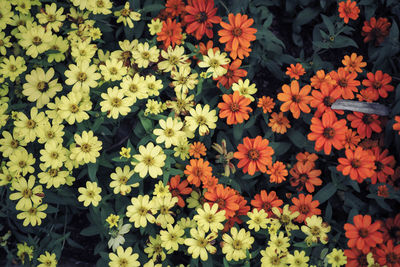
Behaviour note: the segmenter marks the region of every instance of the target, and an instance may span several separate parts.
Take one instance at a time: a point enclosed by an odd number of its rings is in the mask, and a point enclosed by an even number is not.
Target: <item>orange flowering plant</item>
[[[290,266],[400,266],[400,169],[398,165],[400,152],[399,17],[400,3],[396,1],[358,1],[354,0],[322,1],[133,0],[122,1],[100,0],[22,0],[14,1],[0,0],[0,266],[212,266]]]

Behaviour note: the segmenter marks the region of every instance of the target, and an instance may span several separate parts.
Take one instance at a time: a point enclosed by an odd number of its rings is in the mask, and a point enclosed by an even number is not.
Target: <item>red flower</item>
[[[344,250],[344,253],[347,258],[347,262],[346,267],[368,267],[369,264],[368,264],[366,256],[363,252],[355,248],[351,249],[348,249]]]
[[[267,170],[266,167],[267,165],[271,165],[272,161],[272,155],[274,154],[274,150],[269,146],[268,147],[269,141],[266,139],[262,139],[261,135],[255,138],[251,139],[246,136],[243,140],[243,144],[239,144],[237,148],[239,150],[234,153],[234,158],[239,159],[238,167],[243,169],[243,173],[248,173],[252,176],[256,171],[260,171],[265,174]]]
[[[225,215],[227,219],[234,216],[235,212],[239,209],[239,205],[237,203],[238,195],[237,197],[236,191],[229,187],[224,187],[224,185],[220,184],[218,184],[214,189],[205,193],[204,196],[206,200],[210,205],[211,206],[215,203],[219,204],[218,205],[218,209],[221,210],[225,210]]]
[[[301,77],[299,76],[301,76],[305,74],[305,70],[301,64],[299,63],[295,64],[297,65],[291,64],[290,63],[290,67],[287,67],[287,70],[285,74],[289,76],[291,78],[293,78],[297,80]]]
[[[345,175],[350,175],[351,180],[356,180],[357,182],[362,183],[364,179],[372,176],[376,167],[374,162],[375,158],[371,152],[367,150],[363,150],[363,148],[359,146],[355,151],[348,149],[347,148],[345,152],[346,158],[339,158],[337,162],[341,163],[337,166],[337,170],[342,172],[344,176]]]
[[[218,80],[217,85],[220,89],[221,85],[225,88],[228,89],[231,87],[233,83],[237,83],[239,80],[247,75],[247,71],[243,69],[239,69],[240,65],[241,67],[242,61],[239,59],[235,60],[229,64],[223,65],[223,67],[227,70],[226,74],[217,78],[213,78],[214,80]]]
[[[190,184],[194,184],[196,187],[200,187],[201,178],[207,177],[211,177],[212,175],[212,167],[210,166],[208,161],[203,161],[203,159],[191,159],[189,165],[186,165],[186,170],[185,168],[184,174],[188,175],[187,179]]]
[[[166,4],[165,5],[167,14],[168,12],[172,18],[176,17],[182,14],[185,9],[185,4],[180,0],[167,0]]]
[[[214,0],[191,0],[188,4],[185,9],[188,14],[183,18],[188,25],[186,29],[186,32],[195,36],[196,40],[200,40],[205,33],[209,39],[213,37],[212,24],[220,23],[221,19],[219,16],[216,16],[217,8],[214,7]]]
[[[321,86],[320,90],[314,90],[311,92],[312,98],[311,96],[310,106],[316,108],[318,108],[317,109],[314,115],[316,117],[321,117],[323,113],[328,112],[334,112],[341,115],[344,114],[344,110],[332,110],[331,107],[332,105],[336,100],[341,98],[341,93],[339,90],[335,90],[335,87],[331,85],[324,85],[326,86]]]
[[[375,254],[377,258],[378,263],[382,266],[393,267],[400,267],[400,244],[399,244],[395,246],[394,245],[392,240],[388,240],[387,244],[381,244],[377,250],[376,248]]]
[[[392,80],[391,76],[379,70],[374,74],[370,72],[366,75],[368,79],[364,79],[362,82],[363,85],[367,87],[366,90],[371,90],[375,93],[375,97],[374,101],[378,100],[379,96],[383,98],[387,98],[388,96],[388,92],[392,92],[395,88],[393,86],[389,84]]]
[[[157,41],[163,41],[165,49],[171,45],[173,48],[176,44],[180,45],[182,40],[182,36],[181,31],[182,33],[181,23],[177,23],[176,20],[171,20],[171,18],[168,18],[166,22],[164,20],[163,22],[163,26],[161,32],[157,33]]]
[[[365,36],[364,41],[366,43],[371,41],[375,41],[375,46],[378,46],[384,41],[385,37],[389,35],[389,29],[391,25],[387,18],[378,18],[378,20],[377,21],[375,17],[370,17],[372,18],[368,21],[364,21],[364,25],[362,28],[362,33],[361,31],[362,36]]]
[[[347,2],[344,1],[339,3],[338,12],[339,10],[339,17],[343,18],[345,23],[347,24],[349,21],[349,19],[356,20],[360,11],[356,4],[357,4],[356,1],[347,0]]]
[[[203,185],[203,189],[208,189],[208,191],[210,191],[214,189],[219,182],[218,178],[217,178],[214,176],[204,176],[206,177],[201,177],[201,181]]]
[[[338,90],[341,94],[344,99],[353,99],[354,97],[353,91],[354,92],[358,92],[357,85],[358,87],[361,83],[357,80],[355,80],[357,76],[357,72],[350,72],[346,71],[343,67],[340,67],[336,73],[336,71],[332,71],[329,73],[331,77],[334,81],[336,81],[335,89],[333,90]]]
[[[298,191],[304,190],[303,189],[305,185],[307,191],[310,193],[314,192],[315,189],[314,186],[319,186],[322,184],[322,180],[318,177],[321,175],[321,170],[313,169],[315,164],[311,163],[306,163],[304,164],[300,162],[299,162],[295,164],[295,166],[290,170],[290,174],[293,176],[290,178],[290,182],[291,186],[296,187]]]
[[[364,253],[370,252],[370,249],[383,242],[383,238],[382,233],[377,230],[381,227],[379,220],[375,223],[371,223],[371,215],[357,215],[353,217],[353,224],[347,223],[343,226],[346,231],[345,236],[349,239],[347,244],[349,248],[356,248],[360,250]]]
[[[375,156],[375,164],[376,168],[374,173],[371,177],[371,183],[374,184],[379,180],[380,183],[386,183],[387,177],[394,174],[394,169],[393,169],[396,163],[396,162],[393,156],[387,154],[389,153],[388,149],[383,150],[382,153],[380,147],[375,147],[371,149]]]
[[[379,133],[383,130],[380,126],[379,116],[374,114],[369,114],[358,112],[353,112],[353,114],[348,114],[347,116],[347,120],[351,122],[351,127],[357,129],[357,133],[359,134],[361,138],[366,138],[364,137],[370,138],[372,134],[373,131]]]
[[[272,191],[268,194],[266,190],[261,190],[261,192],[260,193],[255,195],[253,200],[251,200],[251,205],[259,211],[263,208],[266,213],[268,213],[268,217],[269,217],[273,216],[272,207],[277,207],[281,213],[282,211],[283,210],[279,207],[283,205],[283,201],[277,197],[276,192]]]
[[[395,121],[393,125],[393,130],[398,131],[399,136],[400,134],[400,116],[395,116],[394,121]]]
[[[173,197],[177,197],[178,199],[178,204],[180,207],[184,207],[185,206],[185,202],[181,196],[182,195],[187,195],[191,193],[192,192],[192,188],[188,187],[188,182],[189,181],[185,180],[180,183],[180,178],[182,178],[178,175],[172,177],[168,183],[169,187],[169,191],[170,191]]]
[[[381,226],[381,230],[383,234],[384,243],[387,243],[388,240],[393,240],[397,245],[400,241],[400,213],[398,213],[394,218],[390,218],[386,219],[384,223],[381,223],[382,227]]]
[[[304,222],[306,218],[310,217],[313,215],[319,215],[321,214],[321,210],[317,208],[320,204],[318,200],[312,200],[312,195],[308,194],[307,195],[301,194],[296,198],[292,198],[293,206],[290,206],[290,210],[292,213],[296,211],[297,211],[301,214],[294,220],[298,222],[298,223],[302,223]]]

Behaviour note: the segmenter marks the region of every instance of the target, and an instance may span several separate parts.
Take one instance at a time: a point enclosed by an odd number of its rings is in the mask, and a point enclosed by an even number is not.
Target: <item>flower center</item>
[[[308,206],[306,205],[300,205],[299,209],[302,214],[308,214],[310,210]]]
[[[232,31],[232,35],[235,37],[240,37],[242,35],[242,31],[241,29],[236,27],[236,29],[235,27]]]
[[[145,216],[147,214],[148,210],[146,208],[142,207],[141,207],[138,212],[139,212],[139,213],[141,216]]]
[[[327,139],[332,139],[335,135],[335,130],[333,128],[329,127],[325,128],[323,132],[323,136]]]
[[[296,103],[302,102],[301,101],[301,96],[297,95],[293,95],[292,97],[292,101]]]
[[[19,146],[19,142],[18,141],[13,139],[12,141],[11,139],[10,146],[15,149],[16,148]]]
[[[242,242],[239,240],[234,240],[232,244],[233,248],[236,250],[240,250],[242,247]]]
[[[149,52],[145,51],[141,53],[142,58],[147,60],[147,58],[148,60],[150,56]]]
[[[154,161],[153,157],[149,156],[148,156],[144,158],[143,161],[146,166],[150,166],[154,165]]]
[[[32,43],[36,46],[40,46],[38,45],[42,44],[42,41],[40,37],[36,36],[34,38],[33,36]]]
[[[199,125],[203,125],[206,124],[206,120],[207,121],[205,117],[201,115],[197,117],[197,120],[196,120]]]
[[[240,110],[240,107],[238,103],[232,103],[230,106],[231,113],[232,112],[236,112]]]
[[[216,200],[216,204],[217,203],[219,208],[222,209],[224,209],[226,204],[226,201],[223,199],[219,198]]]
[[[78,105],[75,104],[71,104],[70,107],[70,112],[72,113],[76,113],[80,110],[79,109]]]
[[[132,84],[129,86],[129,90],[134,93],[138,91],[138,88],[136,84]]]
[[[168,129],[165,129],[164,133],[166,137],[170,137],[174,136],[174,130],[170,128],[166,128]]]
[[[368,230],[364,228],[360,228],[362,229],[359,229],[359,236],[362,238],[366,238],[369,234]]]
[[[335,100],[331,97],[330,96],[326,96],[325,98],[324,96],[323,103],[324,105],[328,107],[329,107],[333,104]]]
[[[111,67],[110,70],[110,72],[112,75],[116,75],[118,73],[118,69],[115,67]]]
[[[316,226],[312,227],[311,227],[310,231],[313,236],[318,236],[320,233],[320,228]]]
[[[268,202],[264,202],[266,203],[263,203],[262,207],[265,211],[269,211],[271,208],[272,207],[270,203]]]
[[[200,23],[205,23],[203,22],[207,21],[208,17],[207,18],[207,13],[203,11],[202,11],[197,14],[196,15],[196,20]]]
[[[382,171],[382,170],[384,166],[380,161],[375,161],[376,168],[375,172],[378,173],[381,171]]]
[[[50,153],[50,157],[54,159],[57,159],[59,155],[56,151],[54,151]]]
[[[358,168],[362,165],[361,164],[360,160],[356,159],[354,159],[351,161],[351,165],[352,167],[357,169]]]
[[[51,139],[55,137],[55,133],[52,131],[48,131],[46,135],[47,135],[48,139]]]
[[[33,195],[32,191],[28,188],[26,189],[24,189],[21,193],[24,199],[25,198],[29,198]]]
[[[391,252],[387,254],[386,257],[388,263],[391,264],[396,265],[396,262],[397,264],[399,260],[399,256],[393,252]]]
[[[118,108],[119,107],[122,105],[122,100],[120,98],[116,97],[112,99],[111,102],[111,106]]]
[[[209,63],[210,67],[215,69],[216,68],[220,66],[218,65],[220,65],[218,60],[214,59],[211,59]]]
[[[248,158],[251,160],[258,160],[259,156],[259,151],[255,149],[250,149],[248,152]]]
[[[58,173],[58,170],[56,169],[50,169],[49,171],[49,175],[52,177],[56,177]]]
[[[351,14],[352,13],[352,9],[350,7],[346,6],[344,9],[344,12],[347,14]]]
[[[124,258],[120,259],[119,260],[119,266],[122,267],[127,267],[128,265],[128,260]]]
[[[129,16],[130,12],[130,10],[128,9],[125,9],[121,10],[121,15],[125,17]]]
[[[85,143],[81,145],[81,150],[85,153],[89,153],[91,149],[91,145],[89,143]]]
[[[15,72],[17,69],[18,68],[14,65],[10,65],[9,68],[9,69],[11,72]]]
[[[126,176],[123,176],[119,178],[119,182],[122,184],[126,184],[126,183],[128,179]]]
[[[362,118],[363,123],[368,125],[372,123],[374,121],[373,117],[369,114],[364,114]]]
[[[46,92],[49,88],[48,83],[47,83],[43,81],[42,81],[37,84],[37,88],[39,91],[43,91]]]
[[[171,56],[170,56],[168,60],[171,65],[175,65],[179,62],[179,58],[173,55]]]
[[[20,168],[23,168],[27,166],[25,165],[27,165],[25,161],[21,160],[21,162],[20,160],[18,164]]]
[[[33,120],[31,119],[27,121],[26,126],[28,129],[32,129],[36,127],[36,122]]]
[[[54,22],[56,20],[56,16],[55,16],[52,14],[48,14],[48,17],[47,18],[49,22]]]
[[[342,78],[344,79],[340,79],[338,82],[338,85],[341,87],[347,87],[348,83],[346,79]]]
[[[87,78],[87,74],[84,72],[79,72],[77,76],[77,80],[81,82],[84,82]]]

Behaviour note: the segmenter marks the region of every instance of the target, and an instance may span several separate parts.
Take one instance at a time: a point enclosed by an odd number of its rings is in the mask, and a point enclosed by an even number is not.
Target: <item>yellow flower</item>
[[[77,146],[71,149],[71,153],[70,158],[79,162],[90,163],[88,162],[96,163],[96,158],[100,156],[99,152],[102,148],[102,142],[98,140],[97,136],[94,136],[93,131],[83,131],[81,136],[77,134],[74,135],[74,139]]]
[[[144,250],[145,253],[148,254],[148,258],[151,258],[155,261],[161,259],[161,261],[164,261],[166,257],[166,255],[161,245],[162,242],[161,239],[160,235],[156,235],[156,239],[151,236],[149,236],[149,242],[147,242],[147,246]]]
[[[100,14],[107,15],[112,13],[111,9],[112,7],[112,2],[109,0],[88,0],[87,7],[88,10],[93,12],[93,14]]]
[[[158,143],[165,143],[165,147],[170,149],[171,145],[177,145],[179,140],[183,138],[186,139],[185,135],[181,130],[183,126],[182,122],[176,118],[174,118],[168,117],[167,120],[161,119],[160,118],[159,122],[161,129],[155,129],[153,130],[153,134],[157,136],[156,141]]]
[[[175,80],[172,82],[176,95],[187,95],[190,89],[191,90],[195,88],[195,87],[198,83],[198,74],[196,73],[191,73],[191,68],[188,66],[181,66],[183,67],[179,67],[179,71],[172,71],[171,74],[171,78]]]
[[[212,244],[212,242],[217,238],[217,234],[214,232],[211,233],[206,236],[204,231],[200,229],[191,228],[190,232],[191,238],[186,238],[184,244],[189,247],[188,249],[188,253],[192,255],[192,258],[196,259],[200,256],[201,261],[206,261],[208,258],[208,252],[213,255],[216,251],[216,249]]]
[[[19,112],[17,116],[17,120],[14,121],[15,128],[14,128],[17,138],[22,137],[24,137],[24,141],[27,143],[35,141],[36,138],[38,133],[38,130],[41,124],[47,124],[45,123],[49,121],[48,120],[45,115],[44,112],[38,112],[38,109],[36,107],[32,107],[30,111],[30,120],[23,112]]]
[[[163,50],[161,51],[161,55],[164,60],[158,63],[158,69],[163,71],[166,72],[171,72],[172,70],[176,71],[178,67],[181,67],[188,66],[188,57],[189,56],[185,55],[185,51],[183,46],[176,46],[173,49],[170,45],[167,50],[167,51]]]
[[[139,99],[144,99],[148,97],[147,87],[145,81],[144,77],[140,76],[140,74],[136,73],[132,79],[132,77],[128,75],[124,77],[120,85],[126,96],[128,96],[132,98],[134,103]]]
[[[105,65],[100,65],[99,67],[103,76],[105,81],[113,81],[122,80],[123,76],[127,75],[127,69],[123,65],[123,61],[118,61],[117,59],[113,58],[112,59],[106,60]]]
[[[120,156],[121,159],[122,157],[127,159],[131,158],[131,153],[130,155],[131,149],[132,148],[121,147]]]
[[[15,132],[12,136],[9,131],[3,131],[2,133],[3,137],[0,141],[0,151],[4,155],[2,156],[6,158],[13,154],[18,150],[23,150],[22,148],[27,144],[24,140],[16,137]]]
[[[56,267],[58,262],[57,261],[55,253],[51,253],[51,254],[47,251],[45,251],[45,254],[41,254],[38,259],[38,261],[42,263],[37,266],[38,267]]]
[[[10,81],[14,82],[18,76],[24,72],[27,68],[25,60],[21,57],[20,56],[14,57],[14,55],[12,55],[8,58],[4,58],[1,62],[0,67],[0,76],[1,74],[4,78],[8,78],[11,80]]]
[[[155,222],[161,226],[162,228],[166,228],[167,224],[173,224],[175,220],[173,216],[171,215],[172,211],[169,210],[174,207],[178,201],[178,197],[173,197],[170,195],[167,196],[162,198],[156,197],[153,198],[151,202],[153,210],[161,211],[157,217]]]
[[[106,219],[106,221],[109,225],[109,227],[110,229],[114,227],[118,227],[118,225],[120,218],[119,216],[114,214],[110,214]]]
[[[287,254],[287,264],[290,264],[289,267],[307,267],[309,266],[307,262],[309,261],[309,257],[305,255],[305,251],[298,252],[300,251],[296,250],[295,250],[293,255],[291,254]]]
[[[28,155],[28,151],[24,148],[21,148],[10,155],[9,160],[6,165],[9,167],[10,172],[23,175],[24,176],[28,173],[34,173],[34,169],[35,170],[33,166],[36,160],[30,152]]]
[[[252,95],[256,93],[257,91],[256,85],[255,84],[251,84],[250,86],[250,81],[251,80],[247,79],[243,82],[243,81],[241,78],[238,82],[233,84],[232,86],[232,90],[235,91],[239,91],[240,95],[244,96],[250,99],[252,100],[250,101],[254,101],[255,99]]]
[[[10,43],[11,36],[5,36],[5,32],[0,32],[0,54],[4,56],[7,54],[7,48],[11,47],[12,45],[11,41]]]
[[[193,190],[190,195],[186,200],[189,209],[200,209],[202,208],[202,204],[200,202],[200,198],[201,196],[197,191]]]
[[[197,214],[193,218],[197,223],[199,229],[201,229],[205,232],[211,231],[214,232],[218,232],[218,231],[223,229],[224,227],[222,223],[222,222],[226,220],[225,214],[225,210],[218,211],[218,204],[214,203],[211,208],[208,202],[204,203],[203,208],[197,208]]]
[[[50,99],[54,97],[56,93],[62,90],[61,84],[57,82],[58,79],[51,80],[55,73],[53,68],[51,68],[45,73],[42,68],[35,69],[29,74],[25,76],[27,83],[23,84],[23,89],[22,93],[28,97],[28,101],[32,102],[36,102],[36,106],[41,109],[45,105],[50,102]]]
[[[57,6],[55,2],[50,5],[46,4],[44,9],[41,9],[41,13],[37,13],[36,16],[40,24],[46,24],[46,29],[50,29],[56,31],[54,32],[58,32],[63,23],[61,23],[65,20],[66,16],[62,14],[65,8],[61,7],[57,10]]]
[[[222,66],[227,64],[231,61],[230,60],[225,52],[221,53],[220,50],[215,51],[215,52],[210,48],[207,53],[207,55],[203,55],[203,60],[198,63],[199,67],[204,68],[208,68],[207,71],[208,72],[213,74],[213,78],[217,78],[223,75],[227,72],[227,69]]]
[[[100,103],[102,113],[103,112],[107,112],[107,117],[111,118],[116,119],[121,115],[124,116],[128,114],[131,110],[131,105],[132,107],[134,100],[130,97],[125,97],[124,92],[125,91],[121,90],[116,86],[112,88],[109,87],[107,90],[107,93],[102,93],[101,96],[104,100]]]
[[[4,126],[5,126],[9,117],[9,115],[5,113],[7,113],[8,105],[8,103],[2,103],[4,104],[0,104],[0,129]]]
[[[66,184],[69,173],[68,171],[59,169],[60,168],[49,168],[44,166],[44,164],[40,164],[40,169],[41,167],[42,172],[38,173],[39,182],[42,184],[46,184],[46,188],[48,189],[52,187],[53,185],[55,188],[59,188],[62,185]]]
[[[251,233],[241,228],[239,232],[236,227],[232,227],[230,231],[230,235],[226,233],[222,236],[224,243],[223,242],[222,253],[226,254],[226,258],[229,262],[233,259],[235,261],[241,260],[246,258],[246,251],[250,249],[253,242],[254,242],[254,238],[249,234]]]
[[[41,205],[37,204],[36,204],[28,208],[23,208],[22,211],[24,212],[17,214],[17,218],[21,220],[24,220],[23,225],[27,227],[30,223],[32,226],[41,225],[42,219],[44,219],[47,215],[43,211],[47,209],[48,205],[46,204]]]
[[[42,200],[40,196],[43,192],[41,184],[34,187],[35,183],[35,177],[31,174],[28,181],[23,177],[18,178],[14,179],[12,183],[12,187],[18,192],[13,193],[9,195],[10,200],[19,200],[16,206],[16,210],[27,210],[31,208],[36,205],[41,204]]]
[[[196,109],[192,108],[190,110],[190,115],[192,116],[186,116],[185,119],[188,124],[191,131],[195,131],[198,127],[200,136],[203,136],[209,134],[209,130],[211,129],[215,129],[218,118],[216,115],[216,110],[211,110],[210,112],[210,107],[207,103],[204,107],[203,109],[200,104],[197,104]]]
[[[247,214],[250,220],[246,222],[249,226],[249,229],[255,229],[253,230],[257,232],[261,229],[259,228],[266,229],[267,227],[267,223],[271,220],[267,219],[268,215],[268,213],[266,213],[262,208],[259,212],[257,209],[253,209],[253,211],[252,212],[248,212]]]
[[[182,93],[180,94],[176,93],[176,98],[174,101],[168,100],[166,102],[167,107],[171,109],[175,112],[175,116],[183,115],[187,115],[188,114],[190,109],[194,106],[194,95],[189,95]]]
[[[327,244],[328,240],[328,236],[327,233],[330,232],[331,228],[328,224],[323,222],[322,217],[316,216],[318,215],[313,215],[313,216],[306,218],[306,225],[301,226],[301,231],[305,233],[307,236],[305,240],[307,244],[315,243],[319,241],[323,244]]]
[[[153,195],[159,198],[163,198],[168,196],[172,196],[169,190],[169,185],[164,185],[162,181],[159,181],[154,187]]]
[[[86,184],[86,188],[84,187],[79,187],[78,190],[81,195],[77,198],[79,202],[85,202],[82,204],[86,207],[90,205],[91,204],[96,207],[102,199],[100,193],[102,191],[101,187],[97,187],[97,182],[93,182],[87,181]]]
[[[28,246],[26,242],[23,243],[25,244],[19,243],[17,245],[17,256],[21,261],[24,265],[25,264],[25,260],[31,261],[33,257],[33,251],[34,247],[32,246]]]
[[[127,183],[130,178],[134,173],[135,172],[128,167],[130,166],[124,166],[124,169],[120,168],[122,167],[117,167],[114,173],[113,172],[110,176],[113,181],[110,183],[110,187],[114,189],[114,194],[118,194],[125,195],[130,193],[132,187],[138,187],[140,183],[131,184],[127,184]]]
[[[40,154],[41,154],[40,160],[43,162],[45,167],[55,168],[59,168],[62,167],[67,158],[66,155],[67,153],[65,148],[59,143],[53,140],[51,140],[45,144],[45,148],[40,150]]]
[[[123,247],[119,246],[117,249],[117,254],[113,253],[109,253],[109,257],[111,261],[109,264],[110,267],[135,267],[140,266],[140,262],[136,260],[140,257],[137,253],[132,254],[133,250],[132,247],[129,247],[124,251]]]
[[[174,152],[174,157],[179,157],[182,159],[180,160],[185,160],[189,158],[190,157],[189,155],[190,145],[186,138],[182,138],[178,140],[178,142],[174,148],[175,154]]]
[[[265,250],[261,250],[260,253],[262,255],[261,262],[261,266],[264,267],[286,267],[288,266],[286,260],[287,262],[286,254],[276,253],[277,252],[273,249],[269,247],[268,246]]]
[[[147,42],[143,44],[139,43],[137,47],[137,50],[133,51],[132,56],[134,59],[139,68],[147,68],[150,62],[158,62],[159,54],[160,53],[159,48],[158,50],[156,46],[154,46],[150,48],[149,44]]]
[[[132,156],[139,162],[132,162],[133,165],[135,165],[134,171],[138,173],[141,178],[145,177],[149,174],[152,178],[156,178],[158,176],[163,174],[162,168],[165,164],[166,156],[163,151],[161,147],[157,145],[155,147],[153,143],[149,142],[146,146],[139,146],[139,154]]]
[[[90,62],[87,60],[81,60],[76,65],[72,64],[69,65],[69,70],[66,70],[64,74],[68,79],[64,81],[68,85],[73,85],[72,90],[77,90],[77,91],[81,90],[87,93],[89,93],[90,88],[95,88],[98,84],[97,80],[101,79],[101,74],[96,72],[97,70],[97,65],[90,65]]]
[[[58,114],[62,119],[67,121],[70,125],[75,124],[75,122],[79,123],[85,120],[89,119],[89,115],[85,112],[91,110],[92,106],[92,102],[91,102],[88,94],[83,94],[79,91],[72,91],[66,95],[68,96],[62,95],[58,107]]]
[[[52,38],[52,34],[50,30],[46,31],[46,29],[40,25],[39,25],[35,24],[27,24],[25,28],[25,26],[19,26],[18,28],[20,32],[17,37],[19,40],[19,44],[26,50],[25,53],[33,58],[37,58],[39,54],[41,54],[46,51],[50,48],[49,42]]]
[[[13,178],[14,180],[15,175],[12,174],[7,167],[3,166],[0,170],[0,186],[10,185],[8,184],[12,183]]]
[[[330,253],[326,255],[327,262],[333,267],[339,267],[345,265],[347,262],[347,258],[344,254],[343,250],[334,248],[333,249]]]
[[[53,120],[51,126],[51,124],[47,122],[38,126],[40,127],[37,129],[38,141],[41,144],[48,143],[46,142],[54,141],[61,144],[63,143],[63,139],[64,133],[63,128],[64,130],[64,125],[57,123]]]
[[[277,207],[273,207],[272,210],[272,211],[278,219],[281,224],[285,226],[285,229],[288,235],[290,234],[290,231],[299,229],[299,227],[292,222],[294,219],[298,217],[300,213],[298,211],[292,212],[289,209],[289,204],[287,204],[283,207],[282,214]]]
[[[141,15],[141,14],[130,9],[130,3],[128,2],[126,2],[124,8],[120,10],[114,12],[114,15],[118,17],[117,22],[117,23],[121,23],[121,22],[125,25],[123,26],[127,26],[132,29],[134,26],[133,21],[140,21]]]
[[[179,247],[179,244],[183,244],[184,240],[183,236],[185,232],[184,231],[180,226],[176,224],[174,227],[170,224],[167,225],[167,230],[162,230],[160,231],[161,241],[162,241],[161,246],[165,248],[167,250],[177,251]]]
[[[52,35],[52,38],[49,43],[50,49],[51,50],[55,50],[59,52],[57,53],[55,52],[48,55],[48,59],[47,59],[49,63],[52,63],[53,61],[58,62],[65,60],[65,54],[69,48],[69,44],[68,40],[64,39],[63,38],[62,36]]]
[[[270,239],[268,242],[268,244],[269,248],[277,252],[278,253],[285,253],[287,252],[289,247],[290,247],[290,241],[289,237],[285,237],[283,232],[281,231],[280,230],[279,234],[276,232],[274,233],[270,233]]]
[[[0,30],[2,30],[6,28],[8,24],[11,24],[11,18],[14,14],[14,12],[12,10],[11,2],[9,1],[2,1],[0,7],[0,14],[2,14],[1,18],[0,19]]]
[[[163,103],[152,99],[148,99],[147,103],[146,104],[146,108],[144,114],[146,116],[150,113],[156,115],[160,113],[164,110]]]
[[[147,88],[147,94],[150,96],[159,96],[160,92],[159,91],[164,88],[163,87],[162,80],[157,80],[155,76],[153,75],[147,75],[145,79],[145,84]]]
[[[151,35],[155,35],[160,32],[161,32],[162,28],[163,25],[161,20],[158,17],[157,19],[153,19],[150,21],[152,22],[146,25],[149,27],[149,31]]]
[[[153,215],[155,212],[149,200],[149,195],[140,195],[136,198],[131,198],[131,201],[132,205],[127,206],[126,216],[129,217],[129,221],[134,223],[135,228],[143,227],[143,228],[147,226],[147,222],[151,223],[155,223],[155,219]]]

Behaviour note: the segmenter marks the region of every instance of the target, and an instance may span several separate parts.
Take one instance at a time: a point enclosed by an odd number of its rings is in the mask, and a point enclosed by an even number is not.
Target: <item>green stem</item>
[[[224,7],[227,12],[228,15],[230,12],[228,8],[225,3],[221,0],[219,1],[222,6]]]

